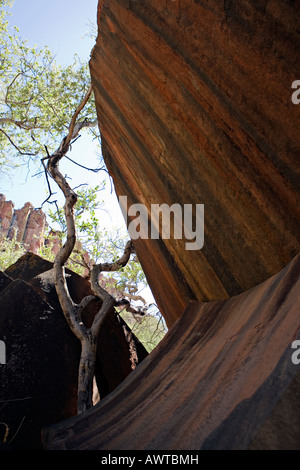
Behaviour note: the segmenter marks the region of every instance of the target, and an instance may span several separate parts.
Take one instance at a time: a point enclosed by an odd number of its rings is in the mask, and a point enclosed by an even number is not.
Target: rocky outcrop
[[[14,205],[12,201],[6,201],[5,195],[1,194],[0,195],[0,218],[1,226],[0,224],[1,235],[5,237],[7,236],[11,225],[14,213]]]
[[[80,354],[80,343],[68,327],[61,310],[54,286],[52,264],[31,253],[27,253],[3,273],[0,274],[0,339],[5,342],[7,359],[5,365],[1,365],[0,398],[1,405],[0,414],[0,444],[4,441],[5,431],[9,430],[6,442],[13,449],[41,449],[41,428],[77,414],[77,391],[78,369]],[[145,349],[118,315],[111,312],[103,324],[99,338],[95,376],[101,399],[114,390],[147,354]],[[91,293],[89,282],[67,269],[66,274],[68,287],[74,302],[79,302],[85,296]],[[91,305],[82,312],[82,321],[89,327],[100,304],[96,303]]]
[[[0,237],[7,237],[11,239],[15,236],[17,241],[23,244],[25,249],[36,254],[45,242],[46,217],[44,213],[41,209],[35,209],[30,202],[25,203],[21,209],[14,210],[14,203],[11,201],[6,201],[6,196],[0,193]]]
[[[6,196],[0,193],[0,240],[4,238],[13,239],[20,243],[26,252],[38,254],[43,247],[51,247],[51,251],[55,256],[61,247],[61,233],[57,230],[47,230],[49,227],[46,218],[46,214],[40,209],[35,208],[30,202],[26,202],[21,209],[14,209],[14,203],[11,201],[6,201]],[[84,260],[86,266],[92,267],[93,263],[87,251],[85,251],[80,241],[77,239],[74,251],[80,252]],[[89,273],[89,269],[86,268],[84,274],[87,277]],[[103,282],[105,283],[105,278]]]
[[[221,1],[161,0],[117,0],[113,2],[100,1],[98,10],[99,36],[92,54],[90,65],[102,138],[103,155],[119,195],[128,195],[128,204],[143,203],[150,210],[150,204],[205,204],[205,240],[203,250],[185,251],[185,240],[135,240],[136,250],[156,300],[170,327],[180,317],[188,301],[192,299],[201,301],[225,299],[255,286],[280,270],[300,251],[299,109],[291,100],[293,80],[299,79],[299,17],[296,2],[275,0],[264,2],[246,0],[242,2]]]
[[[13,216],[11,226],[9,232],[9,238],[11,239],[15,236],[17,241],[22,244],[25,237],[27,227],[27,223],[31,213],[35,209],[30,202],[28,202],[20,209],[15,210]],[[35,235],[40,238],[42,231],[42,226]]]
[[[225,300],[204,303],[192,302],[159,345],[125,381],[101,403],[85,414],[78,416],[44,431],[44,440],[48,449],[154,450],[281,449],[300,449],[299,391],[295,393],[300,381],[300,365],[292,361],[292,341],[300,339],[300,254],[293,261],[278,274],[261,284],[241,294]]]
[[[23,242],[26,249],[36,254],[44,243],[44,237],[40,237],[45,233],[46,225],[46,217],[44,213],[41,209],[35,209],[30,215],[27,222],[26,231],[23,238]],[[39,236],[37,235],[39,232]]]

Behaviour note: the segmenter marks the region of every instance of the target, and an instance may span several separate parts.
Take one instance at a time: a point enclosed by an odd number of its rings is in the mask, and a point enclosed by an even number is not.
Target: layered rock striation
[[[187,251],[183,239],[135,240],[136,250],[154,295],[170,327],[182,314],[187,302],[192,299],[202,301],[225,299],[251,288],[282,269],[300,250],[300,182],[299,153],[300,149],[299,108],[291,100],[293,81],[300,78],[299,53],[299,17],[296,2],[275,0],[268,2],[249,1],[233,2],[177,0],[173,1],[117,0],[113,2],[100,1],[98,9],[99,36],[91,57],[90,66],[96,101],[104,158],[114,181],[117,194],[128,196],[128,204],[143,203],[150,213],[150,204],[205,204],[205,241],[202,250]]]
[[[41,431],[43,427],[76,415],[77,411],[77,389],[80,354],[80,343],[69,327],[65,319],[56,293],[53,270],[53,264],[32,253],[27,253],[2,273],[0,270],[0,339],[6,344],[6,364],[1,364],[0,397],[1,408],[0,451],[6,445],[12,450],[37,450],[42,448]],[[147,355],[147,351],[115,311],[110,311],[105,320],[98,339],[97,356],[95,370],[96,390],[100,395],[101,400],[118,386]],[[79,303],[83,297],[91,294],[90,282],[67,269],[66,274],[66,282],[73,301]],[[90,304],[82,313],[82,321],[89,328],[100,306],[99,301]]]

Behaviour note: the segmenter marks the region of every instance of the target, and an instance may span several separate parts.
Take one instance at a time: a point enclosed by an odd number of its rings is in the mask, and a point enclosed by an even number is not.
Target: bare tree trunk
[[[97,342],[101,326],[106,316],[116,304],[116,300],[99,285],[99,276],[102,271],[115,271],[126,265],[133,250],[133,245],[131,241],[127,242],[123,255],[120,259],[112,263],[105,263],[94,266],[91,273],[91,285],[93,294],[82,299],[81,304],[75,304],[70,296],[66,282],[64,265],[69,258],[74,248],[76,240],[76,230],[74,212],[74,207],[77,201],[77,196],[59,170],[59,163],[69,150],[71,143],[77,136],[82,128],[89,127],[94,124],[86,121],[76,122],[78,116],[87,102],[92,92],[91,86],[72,117],[68,134],[62,141],[59,147],[52,155],[48,155],[44,160],[48,160],[46,171],[50,174],[62,191],[65,197],[64,209],[67,226],[67,236],[66,241],[57,254],[54,263],[55,286],[62,310],[69,326],[81,343],[81,354],[78,378],[78,413],[84,412],[92,406],[93,384],[97,346]],[[90,328],[86,328],[81,319],[82,310],[96,297],[102,300],[101,308],[97,313]]]
[[[78,384],[78,413],[83,412],[92,407],[93,385],[93,380],[95,368],[97,345],[97,339],[92,334],[88,334],[84,339],[81,344],[82,349],[81,352],[81,356],[79,365]]]

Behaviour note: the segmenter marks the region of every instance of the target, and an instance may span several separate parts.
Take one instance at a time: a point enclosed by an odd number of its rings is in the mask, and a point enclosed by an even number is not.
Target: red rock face
[[[26,231],[27,222],[31,212],[34,209],[31,203],[27,202],[21,209],[15,210],[14,215],[14,221],[9,233],[9,238],[13,239],[13,237],[16,232],[16,238],[18,242],[22,242]]]
[[[12,239],[16,234],[16,240],[24,245],[27,250],[32,252],[37,253],[44,243],[44,234],[46,226],[46,217],[43,211],[39,209],[35,209],[30,202],[25,203],[21,209],[14,210],[14,203],[11,201],[6,201],[6,197],[0,193],[0,218],[1,222],[0,231],[0,235]]]
[[[6,201],[6,199],[4,195],[0,194],[0,234],[5,237],[7,236],[12,220],[14,212],[14,204],[10,201]]]
[[[268,2],[233,2],[177,0],[173,1],[117,0],[111,2],[99,2],[98,17],[100,33],[90,63],[105,161],[113,178],[118,195],[128,195],[128,203],[143,203],[150,210],[151,204],[205,204],[205,240],[203,250],[186,251],[183,240],[135,240],[136,250],[158,304],[170,327],[180,316],[189,300],[221,300],[249,289],[276,273],[298,253],[300,245],[299,107],[291,102],[292,82],[300,77],[299,52],[299,13],[295,2],[275,0]]]
[[[22,244],[27,251],[37,254],[42,246],[50,243],[53,244],[53,253],[57,253],[61,245],[58,235],[53,232],[50,233],[50,239],[45,239],[45,234],[47,225],[45,213],[40,209],[35,209],[30,202],[26,202],[21,209],[14,210],[14,203],[11,201],[6,201],[5,195],[0,194],[0,236],[12,239],[15,235],[17,241]]]

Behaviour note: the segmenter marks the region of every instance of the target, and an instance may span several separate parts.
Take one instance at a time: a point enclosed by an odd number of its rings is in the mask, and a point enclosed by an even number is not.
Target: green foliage
[[[93,187],[84,187],[77,191],[78,199],[74,209],[77,236],[82,248],[81,252],[87,252],[89,256],[95,263],[116,261],[123,253],[128,238],[128,234],[118,228],[109,230],[105,228],[100,229],[100,224],[96,212],[102,205],[98,200],[98,193],[105,188],[105,181],[100,185]],[[106,277],[111,279],[109,285],[116,296],[116,291],[120,292],[117,297],[124,297],[130,290],[136,292],[147,285],[144,273],[136,257],[131,257],[126,266],[118,271],[110,273],[105,273]],[[66,232],[66,224],[63,207],[56,205],[55,209],[50,208],[47,214],[51,224],[58,228],[62,235]],[[81,263],[80,254],[74,252],[71,257],[74,266]]]
[[[26,251],[22,244],[17,241],[17,234],[15,233],[12,239],[4,238],[0,238],[0,270],[3,271],[16,262]]]
[[[1,35],[0,42],[0,167],[2,171],[12,166],[16,166],[23,162],[22,157],[26,156],[32,159],[38,155],[41,159],[45,154],[45,144],[50,152],[54,151],[61,139],[67,132],[70,118],[87,91],[90,81],[88,65],[75,56],[72,64],[64,67],[57,64],[51,52],[48,48],[29,47],[28,42],[19,37],[17,28],[10,35],[7,18],[4,7],[11,5],[10,1],[0,0]],[[85,108],[82,118],[92,122],[96,119],[94,100],[90,99]],[[86,132],[94,132],[91,127]]]
[[[99,229],[100,224],[96,212],[99,207],[96,194],[104,188],[104,182],[101,186],[87,187],[77,191],[78,200],[74,211],[77,233],[77,237],[81,244],[81,253],[86,251],[95,263],[116,261],[122,254],[129,235],[117,229],[113,230]],[[147,285],[145,276],[138,259],[134,255],[123,269],[110,273],[104,273],[106,280],[105,289],[118,299],[127,298],[135,308],[144,307],[143,290]],[[166,334],[167,330],[166,324],[158,309],[149,308],[144,316],[137,315],[120,308],[119,313],[148,351],[152,351]],[[48,215],[51,220],[59,229],[61,234],[66,233],[66,225],[63,207],[56,206],[56,210],[49,209]],[[68,262],[70,268],[82,276],[82,269],[80,252],[74,251]]]
[[[132,331],[141,342],[149,353],[156,347],[163,338],[167,332],[167,328],[163,317],[159,314],[154,315],[148,314],[142,317],[133,315],[129,312],[123,311],[121,315]]]
[[[41,257],[49,261],[54,262],[55,258],[55,253],[54,249],[53,249],[57,242],[57,238],[60,238],[61,243],[63,238],[59,236],[62,234],[56,233],[56,234],[49,232],[46,236],[46,244],[42,245],[37,254]],[[75,272],[81,276],[84,276],[86,273],[86,268],[82,265],[82,261],[81,254],[74,251],[71,258],[69,258],[65,265],[66,267]]]
[[[99,192],[104,189],[105,183],[103,180],[102,184],[94,187],[87,187],[76,191],[78,199],[74,211],[77,232],[77,236],[80,238],[84,237],[87,245],[94,239],[93,231],[97,229],[99,221],[96,217],[96,211],[100,206],[99,200],[97,200]],[[50,218],[51,222],[56,224],[61,232],[65,233],[67,229],[64,212],[64,208],[56,205],[54,211],[50,208],[47,213]]]

